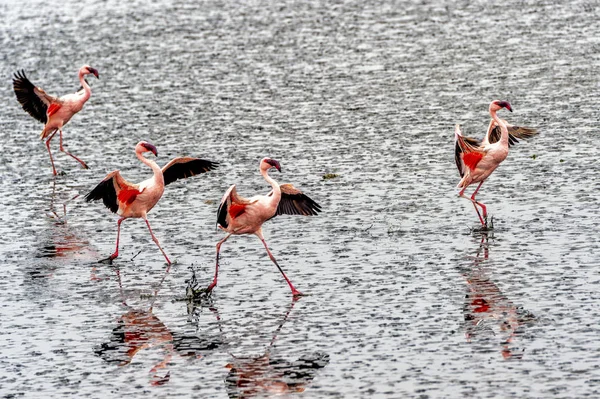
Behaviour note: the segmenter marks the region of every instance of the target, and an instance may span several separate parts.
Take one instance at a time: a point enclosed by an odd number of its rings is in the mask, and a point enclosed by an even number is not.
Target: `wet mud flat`
[[[66,2],[60,10],[44,2],[26,1],[21,4],[0,3],[4,86],[0,86],[5,133],[0,152],[0,257],[4,272],[0,281],[1,397],[270,397],[499,397],[598,397],[598,257],[600,166],[598,159],[598,8],[588,2],[510,2],[499,6],[485,3],[277,2]],[[281,183],[292,182],[324,208],[319,217],[277,217],[263,226],[266,240],[288,276],[305,296],[295,302],[257,237],[233,237],[222,246],[220,281],[210,301],[185,298],[194,272],[199,287],[209,284],[214,271],[215,245],[224,235],[214,227],[219,199],[232,183],[245,196],[269,192],[257,169],[264,155],[280,160],[283,172],[271,174]],[[122,226],[120,258],[111,265],[97,263],[115,250],[116,218],[100,204],[86,204],[81,197],[109,172],[118,168],[129,181],[140,181],[150,174],[136,159],[132,147],[143,138],[158,146],[160,166],[177,156],[195,156],[222,162],[216,171],[171,184],[148,219],[174,265],[168,270],[141,220],[126,220]],[[471,204],[455,196],[458,179],[453,156],[453,125],[460,123],[466,135],[482,137],[488,123],[487,106],[492,99],[509,100],[515,112],[500,114],[510,122],[538,128],[541,135],[512,147],[509,156],[482,187],[479,196],[495,219],[493,232],[473,232],[478,222]],[[54,95],[77,90],[76,69],[88,62],[101,72],[87,106],[64,128],[66,147],[89,164],[88,171],[53,148],[60,175],[53,179],[44,144],[36,139],[42,128],[17,105],[8,76],[23,67],[32,81]]]

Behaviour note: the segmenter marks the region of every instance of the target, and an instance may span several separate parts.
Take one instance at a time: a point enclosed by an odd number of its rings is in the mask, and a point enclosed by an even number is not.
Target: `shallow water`
[[[0,1],[2,72],[7,84],[0,86],[1,120],[5,132],[0,153],[1,314],[0,391],[3,397],[263,397],[278,394],[302,397],[596,397],[600,395],[598,234],[599,220],[598,106],[600,61],[599,8],[593,2],[521,1],[494,5],[487,2],[305,2],[65,1],[60,7],[47,1]],[[216,242],[224,236],[214,226],[219,198],[232,183],[246,196],[269,190],[258,173],[258,161],[266,155],[281,161],[283,174],[271,174],[282,182],[292,182],[323,206],[319,217],[278,217],[264,226],[267,243],[294,284],[307,295],[293,303],[286,285],[255,237],[234,237],[223,245],[220,279],[211,302],[194,305],[183,300],[193,269],[202,287],[212,279]],[[223,163],[218,170],[170,185],[148,220],[174,264],[168,271],[142,221],[123,222],[121,256],[112,266],[96,262],[113,251],[117,218],[99,203],[88,204],[81,199],[105,174],[117,168],[132,182],[150,175],[134,156],[133,145],[143,138],[158,146],[160,166],[175,156],[197,156]],[[500,112],[510,122],[539,128],[541,135],[512,148],[509,157],[483,186],[478,198],[487,204],[496,228],[488,234],[472,233],[478,221],[470,203],[454,196],[458,178],[453,159],[453,124],[461,123],[466,134],[481,137],[488,123],[487,106],[492,99],[510,100],[514,113]],[[86,62],[100,70],[90,101],[65,129],[65,145],[92,167],[87,171],[53,147],[60,176],[53,178],[44,144],[36,139],[42,127],[22,111],[15,100],[9,76],[23,67],[32,81],[54,95],[77,89],[76,70]],[[340,175],[327,181],[321,177],[329,172]]]

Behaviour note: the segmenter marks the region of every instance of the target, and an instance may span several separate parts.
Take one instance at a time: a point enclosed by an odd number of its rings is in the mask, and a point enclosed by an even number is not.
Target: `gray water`
[[[0,391],[3,397],[131,397],[288,397],[491,398],[579,398],[600,396],[599,191],[599,139],[600,8],[595,2],[573,1],[444,2],[318,1],[71,1],[0,1],[2,139],[0,155],[0,310]],[[258,172],[258,161],[266,155],[281,161],[283,173],[270,173],[281,182],[292,182],[324,208],[318,217],[279,216],[264,225],[265,238],[292,282],[307,295],[292,303],[290,291],[256,237],[234,237],[223,245],[220,280],[210,301],[186,302],[186,290],[194,270],[200,287],[209,284],[214,270],[215,245],[225,234],[215,229],[217,202],[232,183],[245,196],[269,192]],[[114,251],[117,218],[100,203],[85,204],[82,197],[109,172],[119,168],[127,180],[138,182],[150,175],[134,156],[133,148],[141,138],[157,145],[160,166],[177,156],[195,156],[221,162],[218,170],[169,185],[148,220],[174,264],[168,271],[142,220],[126,220],[122,226],[120,257],[111,266],[97,262]],[[508,158],[482,187],[479,197],[494,217],[494,230],[486,234],[471,231],[479,222],[469,201],[455,197],[458,178],[453,156],[453,125],[461,123],[466,134],[482,138],[489,119],[487,108],[492,99],[509,100],[515,112],[499,112],[513,124],[537,127],[541,135],[512,147]],[[65,146],[88,163],[88,171],[58,151],[58,139],[52,142],[59,176],[53,178],[45,146],[37,139],[42,127],[21,110],[12,91],[11,74],[23,67],[35,84],[58,96],[77,89],[76,71],[86,62],[101,71],[90,100],[65,128]],[[124,337],[152,344],[140,349],[122,342]]]

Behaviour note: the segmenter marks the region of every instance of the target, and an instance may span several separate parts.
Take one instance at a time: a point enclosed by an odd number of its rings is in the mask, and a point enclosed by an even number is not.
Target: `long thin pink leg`
[[[107,259],[102,260],[99,262],[103,262],[107,261],[112,264],[112,260],[113,260],[118,257],[119,242],[120,236],[120,231],[121,223],[127,218],[120,218],[117,223],[118,225],[117,233],[116,248],[114,253],[110,255]]]
[[[475,198],[475,197],[478,192],[484,181],[481,181],[478,186],[471,196],[471,199],[474,203],[475,204],[479,205],[482,209],[483,213],[483,217],[487,222],[487,211],[486,206],[482,203],[476,201]]]
[[[216,264],[214,278],[212,282],[207,288],[205,292],[209,294],[216,285],[217,285],[217,281],[219,265],[219,258],[221,245],[233,234],[230,233],[216,244]]]
[[[81,164],[84,169],[89,169],[86,163],[74,155],[70,153],[63,148],[63,133],[61,129],[59,129],[60,145],[60,150],[66,154],[73,158]]]
[[[149,223],[147,219],[145,219],[145,221],[149,230],[153,240],[156,244],[162,253],[166,260],[168,265],[170,266],[171,264],[171,262],[162,248],[158,240],[153,233]]]
[[[46,141],[46,145],[50,158],[53,171],[53,175],[56,176],[57,174],[54,163],[52,154],[50,148],[50,142],[56,133],[58,129],[56,129],[51,133],[49,137]]]
[[[264,238],[260,238],[269,256],[272,261],[277,267],[287,282],[291,290],[294,297],[298,296],[302,296],[303,294],[294,287],[292,283],[285,274],[282,269],[278,264],[276,260],[269,249],[266,242]]]
[[[473,203],[474,206],[477,213],[482,226],[486,226],[486,224],[479,211],[479,210],[476,205],[476,201],[474,199],[467,197],[469,196],[464,195],[464,191],[465,191],[467,187],[465,187],[460,191],[459,196],[465,198]]]

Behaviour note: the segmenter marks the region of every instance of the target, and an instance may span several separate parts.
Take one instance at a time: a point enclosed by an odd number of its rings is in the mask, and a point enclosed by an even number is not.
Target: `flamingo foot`
[[[118,256],[118,252],[112,254],[107,258],[103,259],[98,262],[99,263],[103,263],[111,265],[113,264],[113,260],[117,258]]]
[[[292,295],[295,299],[296,298],[306,295],[294,288],[293,290],[292,288]]]

